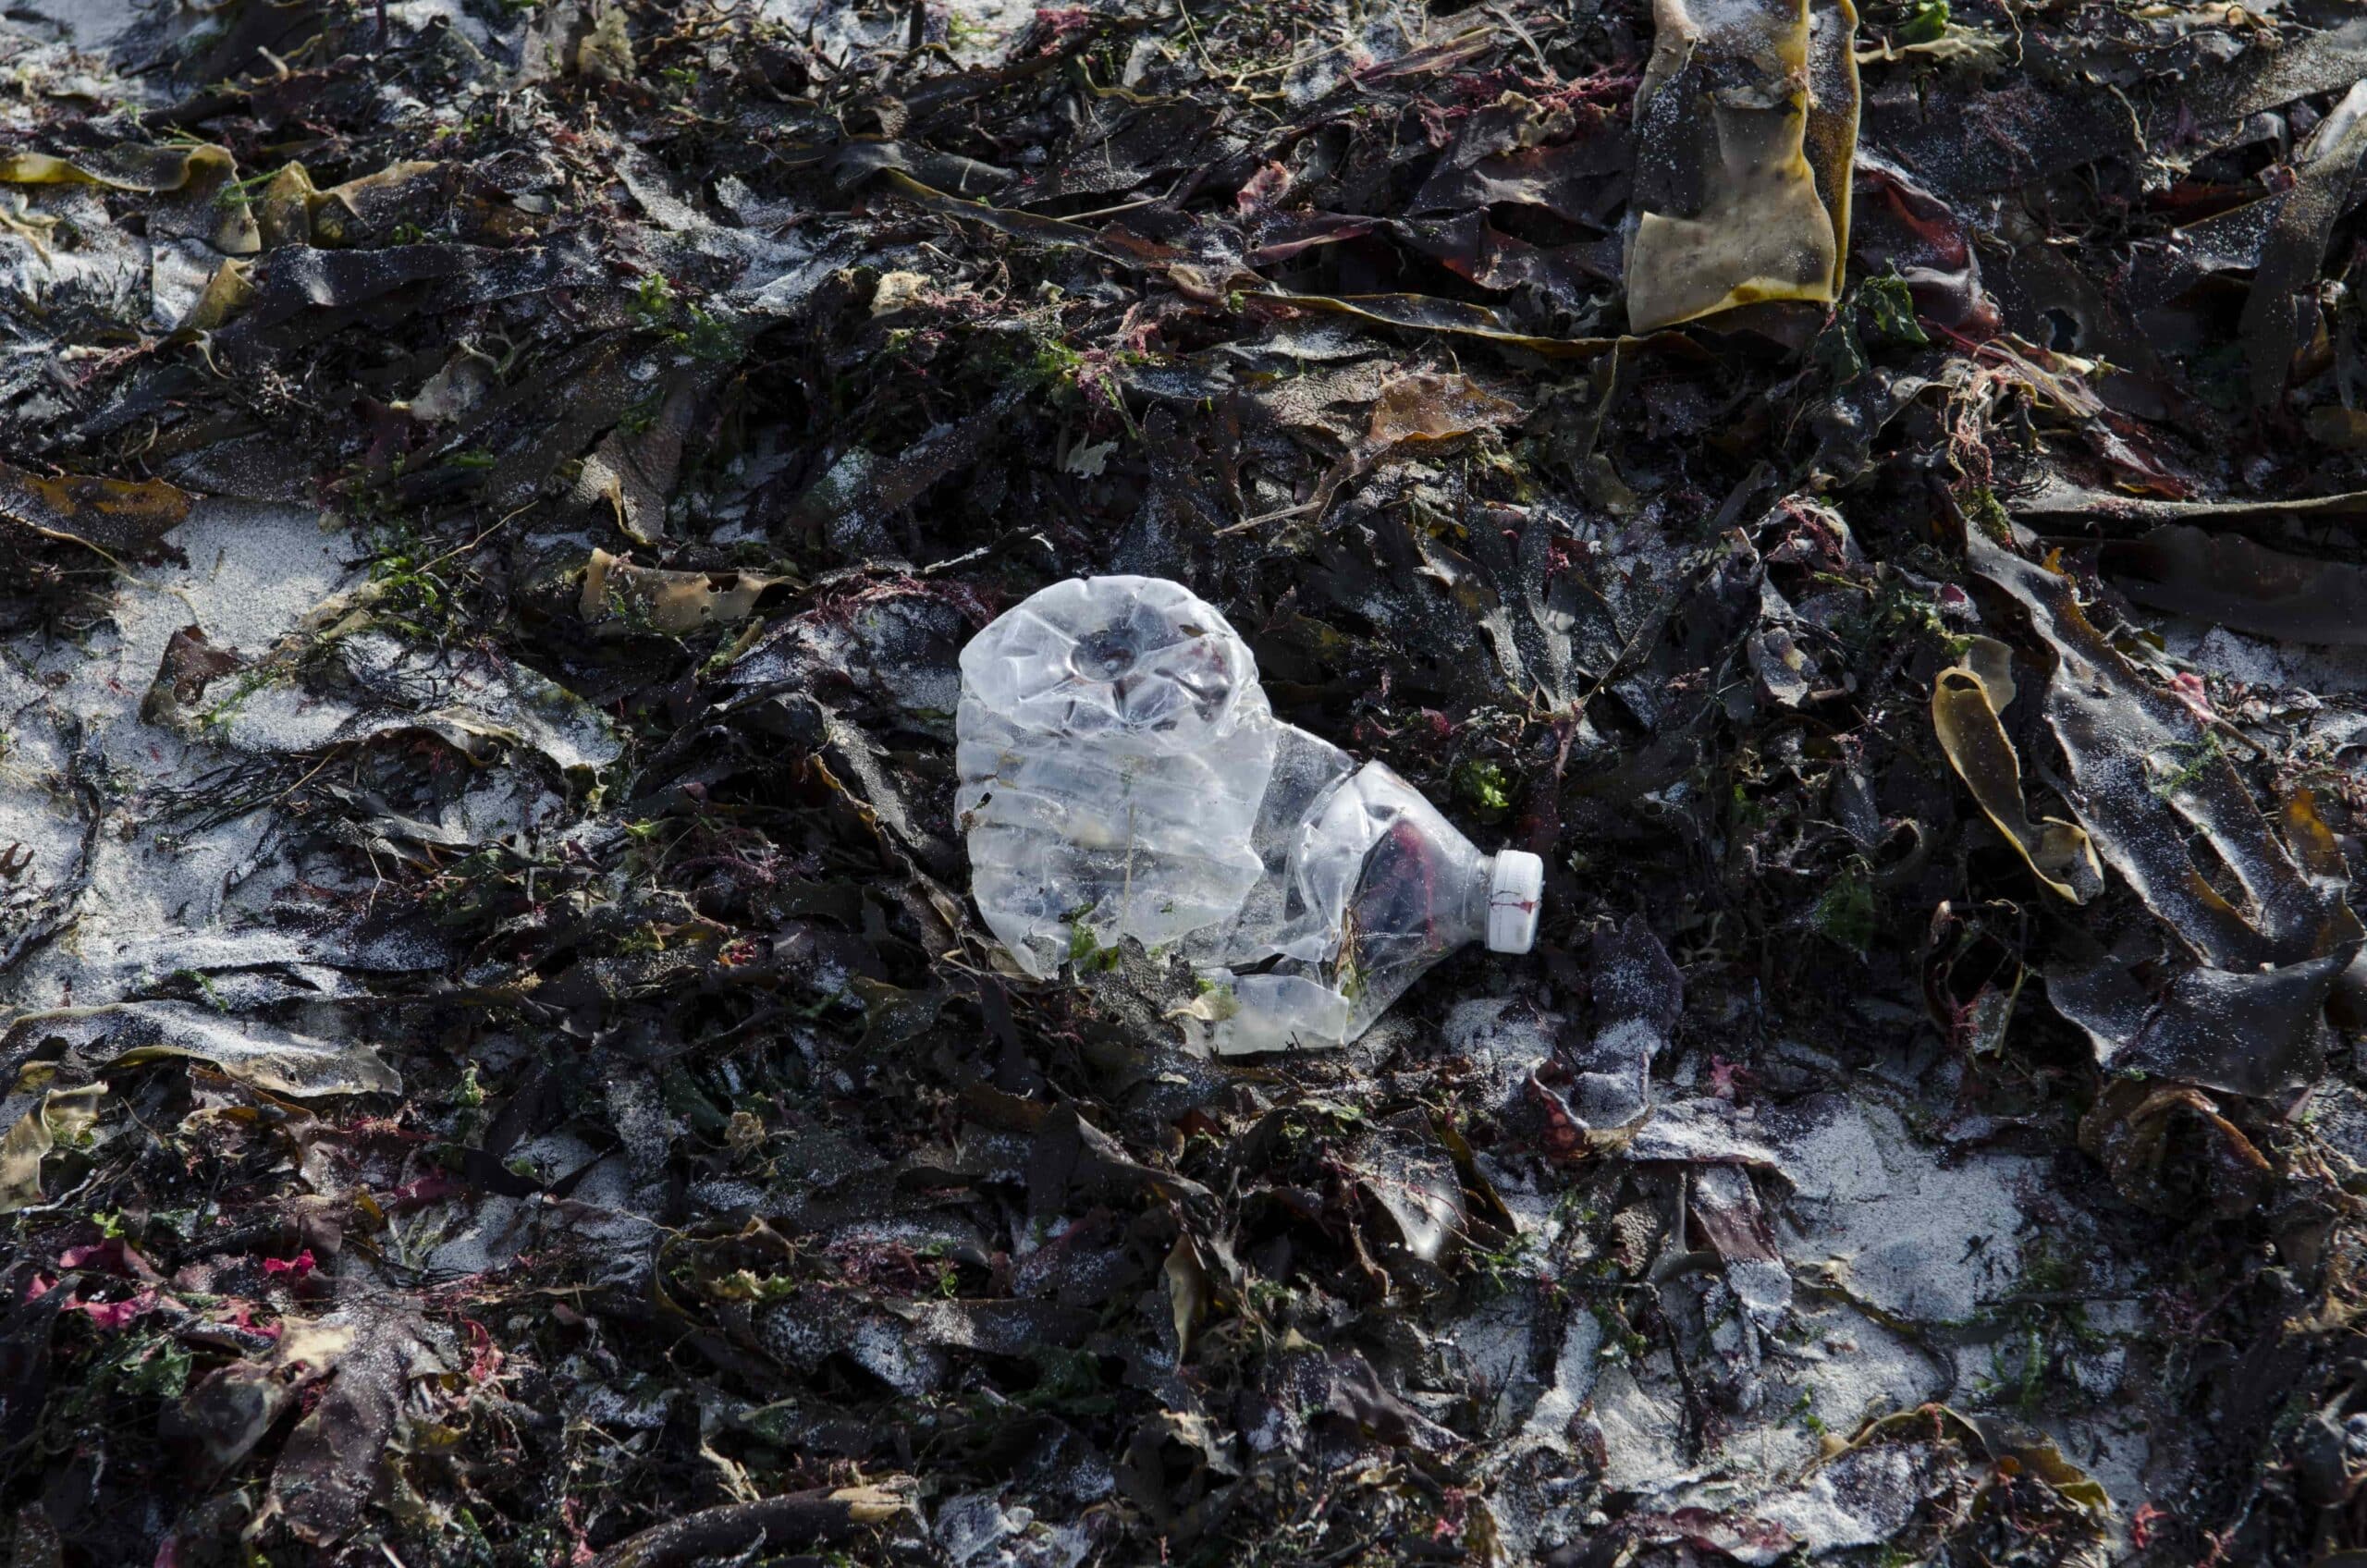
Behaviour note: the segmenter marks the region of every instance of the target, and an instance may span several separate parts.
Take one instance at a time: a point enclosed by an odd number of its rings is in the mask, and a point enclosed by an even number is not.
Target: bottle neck
[[[1455,901],[1455,927],[1451,935],[1455,944],[1484,942],[1488,928],[1490,894],[1495,874],[1495,856],[1476,855],[1467,862],[1467,872],[1462,878],[1460,896]]]

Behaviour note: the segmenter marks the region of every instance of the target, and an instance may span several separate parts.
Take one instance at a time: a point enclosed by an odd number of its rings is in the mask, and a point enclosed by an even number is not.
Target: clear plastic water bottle
[[[957,729],[958,808],[969,843],[975,897],[988,925],[1025,973],[1043,978],[1129,936],[1154,951],[1177,951],[1199,969],[1208,991],[1185,1015],[1199,1043],[1223,1054],[1338,1045],[1356,1037],[1438,959],[1475,940],[1504,953],[1529,950],[1541,899],[1542,862],[1520,851],[1484,856],[1415,790],[1380,763],[1361,766],[1326,741],[1273,718],[1248,649],[1219,612],[1171,581],[1110,576],[1055,583],[997,619],[963,649]]]

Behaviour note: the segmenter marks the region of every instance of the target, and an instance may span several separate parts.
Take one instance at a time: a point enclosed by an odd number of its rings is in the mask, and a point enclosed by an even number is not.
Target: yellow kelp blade
[[[1948,760],[1995,827],[2017,850],[2038,877],[2052,891],[2073,903],[2085,903],[2102,888],[2101,867],[2086,832],[2077,825],[2048,817],[2035,824],[2029,819],[2022,794],[2018,758],[1999,720],[1987,682],[1970,667],[1959,666],[1940,672],[1932,697],[1934,728]]]
[[[1813,26],[1809,0],[1655,0],[1655,48],[1636,104],[1638,148],[1636,224],[1627,245],[1625,274],[1631,330],[1645,331],[1750,303],[1778,300],[1828,303],[1837,298],[1846,251],[1850,159],[1854,152],[1858,98],[1852,47],[1855,16],[1846,0],[1821,0]]]

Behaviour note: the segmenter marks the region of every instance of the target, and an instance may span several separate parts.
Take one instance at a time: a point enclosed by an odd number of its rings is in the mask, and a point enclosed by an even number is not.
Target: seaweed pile
[[[0,28],[0,1531],[13,1565],[1080,1564],[2349,1563],[2367,1560],[2367,972],[2352,884],[2367,820],[2367,20],[2339,0],[1487,0],[1478,5],[561,0],[36,1]],[[1478,841],[1542,854],[1550,900],[1535,955],[1451,959],[1349,1048],[1211,1061],[1185,1045],[1212,1005],[1173,955],[1082,943],[1059,983],[1029,979],[978,921],[952,806],[956,650],[998,612],[1054,580],[1099,570],[1173,576],[1220,607],[1251,646],[1278,716],[1397,769]]]

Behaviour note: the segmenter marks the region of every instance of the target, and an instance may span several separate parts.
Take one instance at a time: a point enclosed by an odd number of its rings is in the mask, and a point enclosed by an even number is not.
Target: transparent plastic
[[[1520,851],[1485,857],[1399,776],[1272,717],[1248,649],[1220,613],[1174,582],[1135,576],[1058,582],[997,619],[963,649],[957,729],[958,808],[969,842],[975,898],[988,925],[1025,973],[1044,978],[1130,936],[1155,951],[1177,951],[1200,970],[1207,991],[1184,1015],[1197,1042],[1222,1054],[1337,1045],[1355,1038],[1436,961],[1471,941],[1518,953],[1533,941],[1542,865]]]

